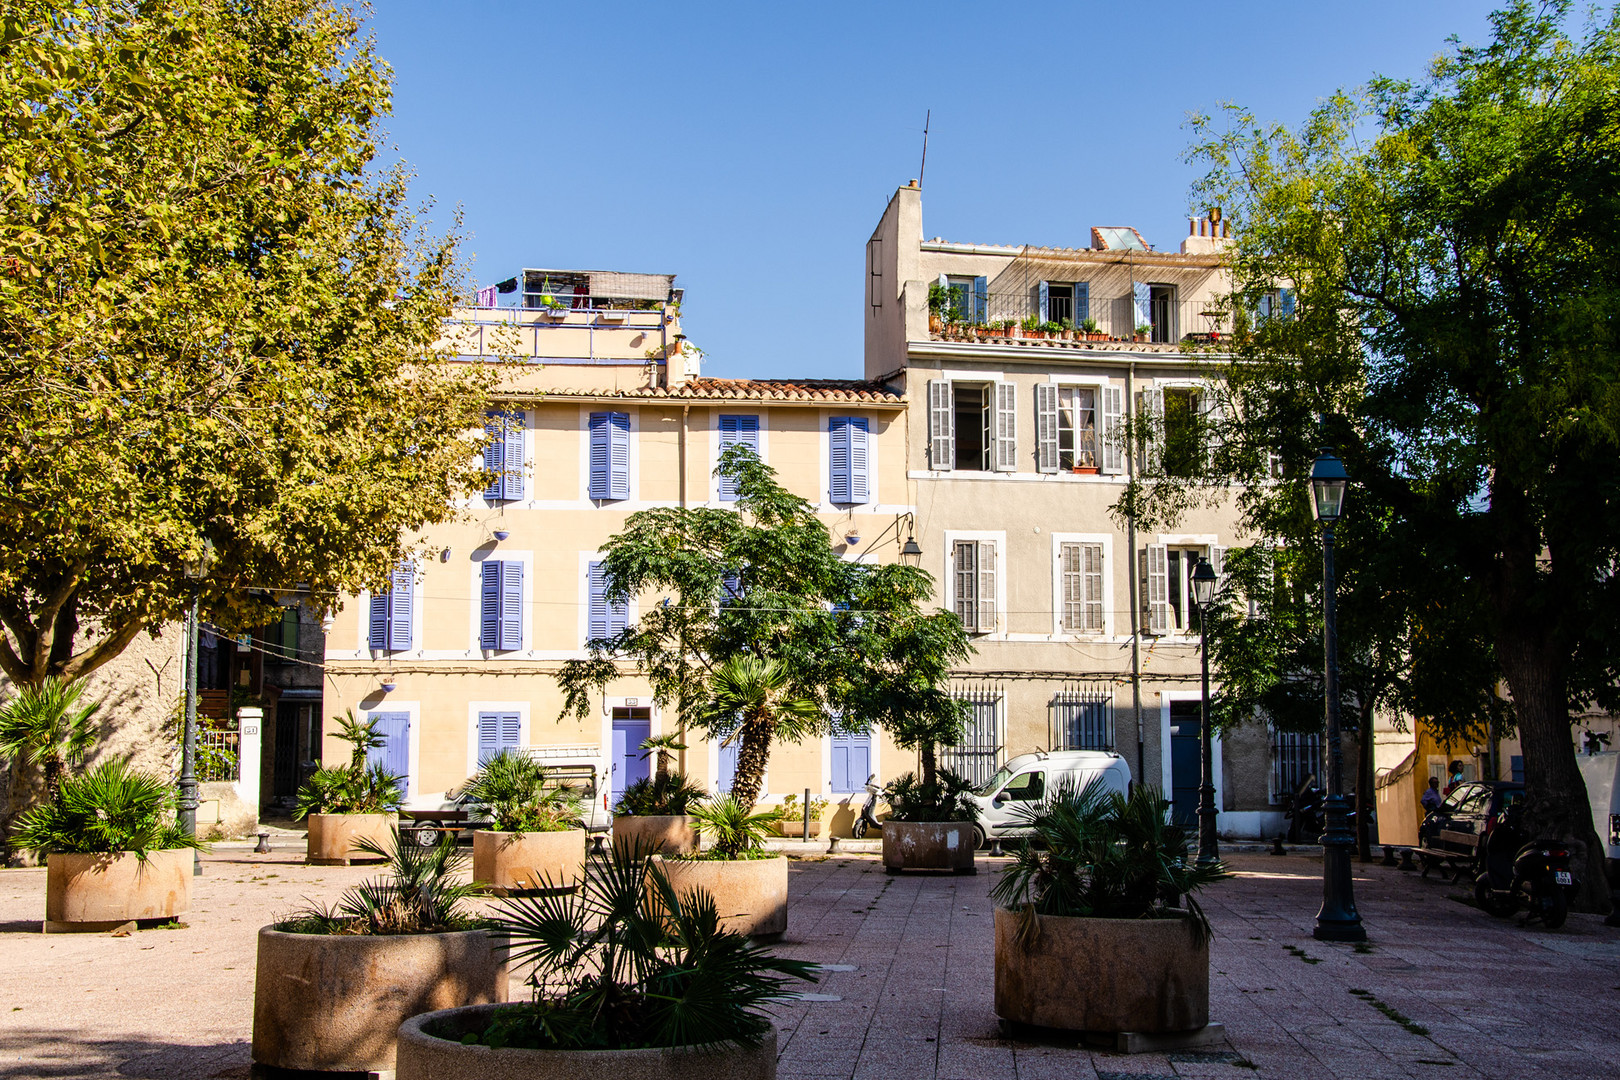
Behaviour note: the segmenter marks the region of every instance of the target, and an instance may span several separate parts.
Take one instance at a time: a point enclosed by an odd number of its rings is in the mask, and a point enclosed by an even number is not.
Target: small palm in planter
[[[1208,1025],[1208,923],[1193,894],[1229,875],[1223,865],[1197,865],[1189,856],[1186,832],[1168,821],[1169,804],[1155,787],[1138,785],[1128,797],[1094,782],[1083,789],[1063,786],[1046,801],[1019,810],[1020,823],[1032,831],[995,887],[996,1011],[1005,1020],[1034,1026],[1117,1034],[1130,1032],[1160,1035],[1195,1031]],[[1170,906],[1166,898],[1184,898],[1186,909]]]
[[[571,887],[583,875],[586,837],[581,822],[583,808],[581,795],[572,789],[548,784],[544,768],[530,756],[504,750],[487,760],[462,791],[462,796],[487,807],[493,827],[473,832],[473,881],[497,891],[546,887]]]
[[[629,851],[672,854],[692,853],[698,849],[698,837],[688,811],[705,797],[704,789],[681,772],[662,772],[635,782],[626,787],[617,806],[612,831],[614,845]]]
[[[12,844],[30,850],[48,862],[45,930],[49,931],[106,930],[132,920],[168,920],[189,910],[193,872],[192,850],[207,847],[182,831],[173,817],[173,791],[161,778],[131,770],[123,761],[108,761],[79,776],[60,778],[54,798],[21,816]]]
[[[959,873],[976,873],[974,858],[978,812],[970,781],[946,769],[938,769],[932,781],[921,779],[909,772],[892,782],[891,817],[882,824],[883,860],[887,872],[893,874],[909,869],[950,870]]]
[[[368,751],[386,744],[376,717],[360,721],[350,712],[337,720],[339,727],[336,737],[351,744],[351,756],[347,767],[323,767],[310,776],[295,794],[294,820],[308,818],[307,860],[314,864],[345,864],[366,854],[360,841],[368,841],[373,848],[384,847],[397,824],[397,812],[402,802],[400,777],[387,771],[380,762],[367,765]]]
[[[587,881],[578,892],[507,900],[496,922],[517,963],[534,965],[532,1001],[527,1004],[456,1009],[414,1017],[400,1028],[397,1080],[452,1076],[470,1080],[564,1077],[574,1080],[636,1076],[774,1078],[777,1033],[761,1006],[785,998],[790,978],[812,980],[813,964],[774,956],[723,927],[713,899],[701,891],[683,897],[665,877],[658,860],[636,858],[636,852],[615,848],[611,856],[594,855]]]
[[[255,1063],[289,1070],[373,1071],[393,1068],[397,1028],[409,1016],[437,1009],[506,1001],[508,980],[504,950],[497,949],[483,923],[464,907],[474,889],[458,877],[467,857],[448,836],[431,848],[401,842],[396,830],[385,847],[363,838],[356,843],[365,853],[387,860],[386,875],[348,889],[333,907],[312,907],[259,930],[252,1053]]]
[[[700,892],[713,897],[723,928],[763,940],[778,940],[787,928],[788,864],[785,856],[765,849],[765,840],[778,820],[777,811],[756,812],[731,794],[723,794],[692,808],[691,815],[710,846],[701,853],[661,859],[661,870],[671,885],[684,899]]]

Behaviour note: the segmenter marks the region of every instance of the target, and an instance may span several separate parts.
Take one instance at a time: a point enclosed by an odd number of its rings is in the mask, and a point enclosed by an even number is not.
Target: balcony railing
[[[197,754],[195,766],[196,777],[199,782],[234,781],[239,778],[239,760],[240,738],[239,731],[234,729],[200,728],[197,733]]]
[[[1235,329],[1244,323],[1229,305],[1220,301],[1178,301],[1156,296],[1141,302],[1134,295],[1049,300],[1044,313],[1038,298],[1022,292],[1014,294],[991,293],[973,297],[957,289],[949,309],[930,314],[930,336],[937,340],[1043,339],[1078,342],[1131,342],[1153,344],[1216,344],[1229,339]]]

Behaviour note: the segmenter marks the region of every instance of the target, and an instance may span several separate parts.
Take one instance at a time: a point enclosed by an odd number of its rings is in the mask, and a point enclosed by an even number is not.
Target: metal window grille
[[[940,748],[939,766],[966,778],[976,787],[986,783],[1000,766],[1001,746],[999,741],[1001,704],[1003,697],[999,690],[970,690],[956,693],[956,697],[969,704],[969,717],[961,742],[954,746]]]
[[[199,728],[197,732],[197,752],[195,771],[198,782],[234,781],[238,779],[240,732],[232,729]]]
[[[1271,797],[1273,802],[1279,801],[1282,795],[1296,793],[1309,777],[1319,773],[1322,759],[1322,742],[1320,733],[1299,733],[1272,730],[1271,739],[1271,760],[1272,770]]]
[[[1066,691],[1058,694],[1049,703],[1049,744],[1053,750],[1112,750],[1114,746],[1114,731],[1111,695],[1080,691]]]

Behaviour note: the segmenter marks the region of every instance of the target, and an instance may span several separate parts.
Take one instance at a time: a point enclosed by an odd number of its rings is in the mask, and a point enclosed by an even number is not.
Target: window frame
[[[1006,568],[1006,534],[1002,532],[968,532],[946,531],[944,544],[945,609],[961,617],[958,575],[958,544],[973,544],[975,553],[973,608],[976,616],[972,626],[964,625],[971,635],[979,637],[1002,637],[1006,626],[1007,573]],[[996,562],[992,571],[995,593],[987,608],[982,595],[983,580],[986,572],[976,558],[986,550],[993,552]]]
[[[1111,638],[1115,635],[1114,601],[1113,535],[1105,533],[1055,533],[1051,533],[1052,584],[1052,634],[1054,638]],[[1100,604],[1101,629],[1072,629],[1067,625],[1065,591],[1064,548],[1069,545],[1095,546],[1101,549],[1100,594],[1094,599],[1083,594],[1081,604]]]

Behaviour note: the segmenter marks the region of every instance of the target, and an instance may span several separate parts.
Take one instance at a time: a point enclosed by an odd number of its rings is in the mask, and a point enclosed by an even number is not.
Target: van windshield
[[[1012,773],[1009,767],[1003,765],[991,778],[988,782],[975,792],[982,797],[989,797],[1003,785],[1010,777]]]

